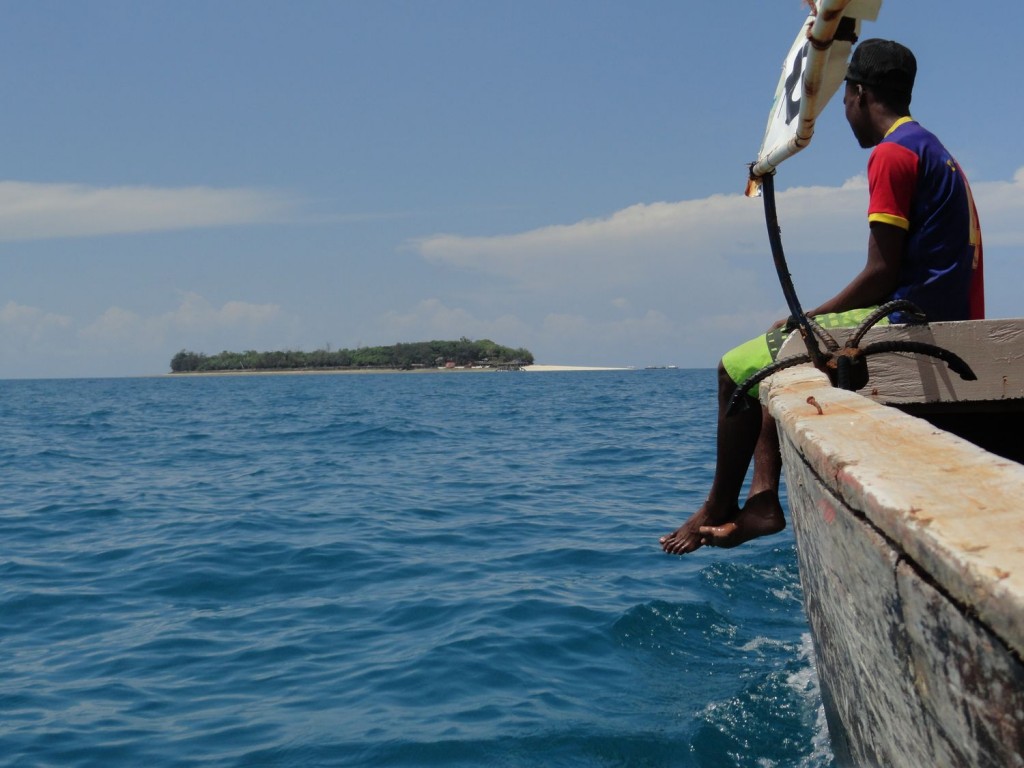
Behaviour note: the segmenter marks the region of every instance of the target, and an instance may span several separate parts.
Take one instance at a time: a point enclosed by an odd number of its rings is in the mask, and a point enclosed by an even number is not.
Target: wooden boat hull
[[[831,388],[823,375],[807,366],[778,373],[762,389],[762,397],[778,423],[792,520],[796,534],[805,605],[812,632],[824,704],[837,761],[842,765],[931,766],[1024,766],[1024,467],[998,456],[926,422],[857,394]],[[1021,404],[1012,397],[1007,399],[1012,411]]]

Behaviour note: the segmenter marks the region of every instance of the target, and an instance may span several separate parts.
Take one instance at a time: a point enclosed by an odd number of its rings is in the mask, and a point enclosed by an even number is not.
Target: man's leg
[[[777,533],[785,528],[785,520],[779,497],[781,462],[776,425],[754,396],[749,398],[750,408],[732,417],[724,417],[725,409],[737,384],[775,360],[786,335],[782,327],[775,327],[767,333],[728,351],[719,366],[719,406],[716,474],[706,503],[675,532],[661,538],[662,548],[668,553],[685,554],[705,545],[732,547],[756,537]],[[820,315],[815,318],[823,328],[855,327],[876,307],[868,307],[841,313]],[[754,462],[754,473],[748,497],[742,509],[738,509],[738,497],[752,455]],[[879,324],[888,324],[884,318]]]
[[[785,519],[779,496],[779,488],[781,473],[781,457],[777,429],[774,419],[762,408],[763,414],[760,432],[754,452],[754,473],[746,502],[737,516],[721,525],[708,524],[700,527],[699,532],[703,537],[703,543],[713,546],[733,547],[755,538],[780,532],[785,528]]]
[[[762,422],[762,408],[756,399],[748,397],[750,407],[732,416],[726,416],[725,412],[737,386],[720,362],[718,370],[718,411],[716,453],[716,469],[710,492],[703,506],[676,530],[660,539],[663,551],[673,554],[685,554],[696,550],[712,537],[700,532],[702,526],[720,526],[733,520],[739,514],[738,499],[751,459],[759,442]]]
[[[777,428],[771,416],[765,410],[754,455],[754,472],[748,497],[742,509],[725,523],[705,523],[697,529],[703,544],[722,547],[733,547],[755,538],[780,532],[785,528],[785,519],[779,496],[781,461]],[[820,315],[815,318],[822,327],[830,329],[856,326],[876,308],[868,307],[845,312]],[[763,353],[758,342],[752,341],[727,353],[726,358],[733,366],[750,363]],[[766,334],[765,339],[771,360],[775,360],[784,338],[777,329]],[[762,357],[758,364],[766,366],[769,362]],[[751,372],[738,367],[737,371],[744,375]],[[887,324],[889,320],[884,319],[878,324]]]

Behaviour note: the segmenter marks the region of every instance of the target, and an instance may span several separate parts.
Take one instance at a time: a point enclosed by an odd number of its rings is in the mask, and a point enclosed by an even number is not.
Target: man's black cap
[[[846,80],[864,85],[882,88],[909,96],[912,92],[917,70],[916,60],[912,52],[904,46],[894,41],[873,38],[861,41],[854,50],[846,75]]]

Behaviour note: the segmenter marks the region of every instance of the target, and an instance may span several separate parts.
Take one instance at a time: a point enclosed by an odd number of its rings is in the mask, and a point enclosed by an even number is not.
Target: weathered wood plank
[[[942,322],[919,326],[880,326],[869,331],[860,344],[861,348],[878,341],[905,340],[929,343],[955,352],[970,365],[978,377],[978,381],[964,382],[943,363],[933,358],[905,353],[872,355],[868,359],[870,383],[860,394],[885,403],[975,402],[1024,398],[1024,319],[998,319],[966,322]],[[792,334],[785,342],[779,354],[780,359],[806,353],[806,348],[800,334]],[[835,329],[830,331],[842,346],[853,329]]]
[[[912,662],[913,680],[917,695],[926,708],[928,716],[964,754],[960,764],[981,768],[1022,768],[1024,760],[1024,666],[997,638],[970,616],[966,615],[904,561],[897,567],[897,589]]]
[[[1024,766],[1024,759],[1024,466],[995,456],[925,422],[851,392],[833,389],[820,372],[804,366],[777,374],[762,386],[762,398],[778,422],[808,615],[815,642],[824,699],[837,757],[841,763],[905,766]]]
[[[932,766],[968,765],[957,744],[931,722],[908,672],[913,664],[907,635],[892,630],[901,620],[901,603],[895,576],[900,553],[841,501],[824,488],[791,440],[782,441],[788,490],[797,544],[806,611],[812,628],[821,689],[825,700],[834,754],[839,765]]]
[[[948,593],[970,608],[1017,653],[1024,654],[1024,513],[1024,466],[995,456],[925,422],[852,393],[830,387],[824,375],[810,368],[802,367],[778,373],[762,387],[762,396],[783,431],[790,436],[802,458],[842,501],[863,515]],[[806,402],[812,396],[823,412]]]

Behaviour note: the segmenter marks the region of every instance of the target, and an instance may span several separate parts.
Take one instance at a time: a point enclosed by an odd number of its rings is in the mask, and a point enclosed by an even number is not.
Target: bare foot
[[[776,491],[771,490],[762,492],[750,497],[734,519],[719,525],[701,525],[697,531],[702,543],[711,546],[730,548],[740,545],[752,539],[777,533],[785,528],[785,520],[782,508]]]
[[[715,519],[707,509],[706,503],[674,532],[661,537],[659,541],[663,550],[670,554],[687,554],[710,542],[711,536],[703,534],[705,528],[711,529],[727,523],[741,512],[737,507],[732,513]]]

